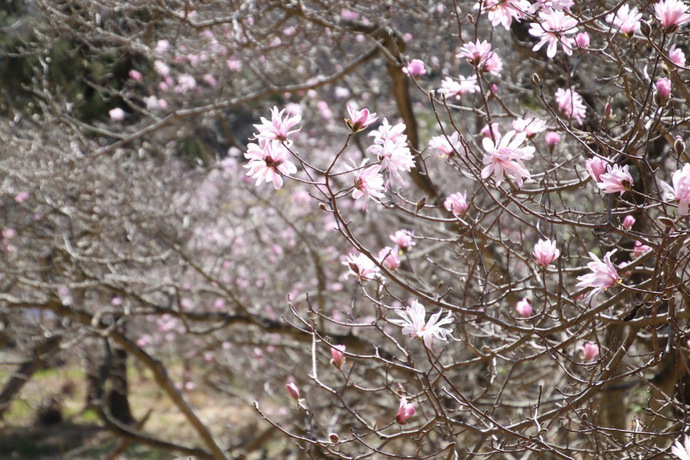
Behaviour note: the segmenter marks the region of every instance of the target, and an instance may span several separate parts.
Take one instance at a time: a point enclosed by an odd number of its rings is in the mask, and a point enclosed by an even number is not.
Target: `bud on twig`
[[[640,31],[645,37],[649,37],[651,34],[651,28],[650,24],[646,21],[642,20],[644,21],[640,21]]]
[[[686,146],[681,136],[676,136],[676,138],[673,145],[674,151],[677,155],[682,155],[685,151]]]
[[[541,83],[541,80],[538,74],[536,73],[534,73],[532,77],[533,82],[538,85]]]

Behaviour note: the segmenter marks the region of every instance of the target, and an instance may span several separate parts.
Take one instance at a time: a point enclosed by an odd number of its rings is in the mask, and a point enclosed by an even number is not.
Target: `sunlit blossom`
[[[400,266],[401,262],[396,248],[389,247],[385,247],[378,252],[377,258],[382,265],[387,269],[393,271],[397,269]]]
[[[382,198],[384,195],[385,186],[383,176],[380,174],[381,166],[377,165],[366,166],[367,161],[365,158],[359,168],[355,170],[354,174],[355,176],[353,185],[354,185],[352,197],[356,200],[363,196],[365,200],[372,198]]]
[[[636,7],[630,8],[628,4],[623,4],[617,11],[606,16],[606,22],[610,23],[613,27],[614,31],[619,31],[626,35],[630,36],[639,30],[639,26],[642,16]]]
[[[685,2],[681,0],[662,0],[654,5],[654,10],[657,17],[663,26],[665,28],[669,31],[673,31],[679,26],[684,24],[690,22],[690,14],[687,13],[687,6]]]
[[[402,333],[411,337],[421,339],[426,347],[430,348],[433,338],[443,341],[447,341],[447,337],[451,336],[451,329],[442,327],[453,323],[452,313],[448,312],[447,317],[441,318],[442,312],[441,310],[431,316],[429,320],[425,323],[426,310],[418,301],[413,300],[405,310],[399,309],[395,313],[403,319],[393,319],[391,322],[402,327]]]
[[[596,184],[604,193],[611,194],[620,192],[621,194],[632,187],[633,183],[633,179],[629,171],[629,166],[627,165],[622,166],[616,164],[607,166],[607,172],[600,176],[600,181]]]
[[[481,173],[481,177],[485,179],[492,176],[498,186],[506,177],[515,180],[518,186],[522,186],[524,180],[531,177],[529,172],[522,161],[532,159],[535,148],[531,146],[520,146],[526,140],[526,136],[525,132],[517,134],[513,131],[509,131],[506,135],[501,138],[496,142],[488,137],[483,138],[482,142],[485,152],[483,163],[486,165]]]
[[[393,234],[389,236],[390,240],[397,245],[400,249],[404,251],[408,249],[416,244],[413,239],[414,232],[407,230],[398,230]]]
[[[582,124],[586,112],[586,108],[583,102],[581,95],[569,88],[569,89],[558,88],[555,94],[555,98],[559,109],[565,116],[576,121],[578,124]]]
[[[284,142],[288,141],[288,137],[300,129],[291,129],[301,121],[301,116],[288,114],[286,109],[279,110],[276,106],[271,109],[271,120],[261,117],[261,123],[253,125],[259,132],[254,134],[254,137],[259,140],[263,139],[268,141],[273,140]]]
[[[441,94],[445,95],[446,98],[454,97],[455,99],[460,100],[464,94],[478,92],[480,89],[477,83],[477,77],[474,75],[467,77],[460,75],[457,80],[447,76],[441,83],[441,88],[437,91]]]
[[[681,216],[685,216],[689,214],[690,202],[690,164],[685,164],[683,168],[676,171],[672,177],[672,186],[663,181],[659,181],[666,200],[674,200],[678,202],[678,214]]]
[[[557,51],[558,44],[560,44],[564,54],[571,55],[574,42],[574,38],[569,36],[577,33],[578,20],[566,15],[563,11],[543,10],[539,13],[540,22],[531,24],[529,34],[541,40],[531,49],[536,52],[546,44],[548,44],[546,53],[548,58],[553,58]]]
[[[514,19],[519,21],[525,17],[525,13],[530,9],[530,3],[526,0],[485,0],[474,5],[474,10],[479,10],[481,5],[482,12],[488,12],[488,19],[493,26],[502,25],[506,30],[510,29],[511,24]]]
[[[682,444],[680,439],[676,440],[674,444],[671,446],[671,450],[672,454],[676,456],[680,460],[690,460],[690,438],[686,434],[684,437],[684,441]]]
[[[443,135],[432,137],[427,145],[427,148],[435,150],[440,154],[441,158],[452,157],[456,152],[460,152],[462,147],[459,137],[459,133],[455,131],[449,136]]]
[[[491,50],[492,44],[486,41],[481,42],[478,40],[475,42],[467,42],[461,49],[461,51],[458,57],[465,57],[469,63],[475,66],[479,72],[486,72],[499,77],[503,66],[502,61],[496,52]]]
[[[380,276],[378,266],[364,254],[359,253],[357,254],[350,254],[345,257],[342,263],[349,268],[348,276],[354,276],[358,281],[363,282],[375,280]]]
[[[244,167],[249,169],[247,176],[254,178],[257,186],[264,182],[272,182],[276,190],[281,188],[283,184],[282,175],[288,175],[295,174],[297,170],[296,166],[289,161],[290,154],[286,147],[276,140],[270,141],[260,139],[259,144],[253,143],[248,144],[248,149],[244,156],[250,161]]]
[[[620,279],[615,266],[611,261],[611,257],[616,251],[616,249],[605,254],[603,261],[594,254],[590,252],[589,254],[593,261],[587,265],[591,273],[586,274],[579,277],[577,287],[590,287],[595,289],[590,296],[593,297],[597,293],[610,288],[618,283]]]

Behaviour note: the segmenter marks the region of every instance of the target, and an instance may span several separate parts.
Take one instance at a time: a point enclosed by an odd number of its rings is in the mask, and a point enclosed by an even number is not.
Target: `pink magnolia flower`
[[[545,141],[550,148],[561,142],[561,137],[559,133],[551,131],[548,131],[544,136]]]
[[[442,311],[439,311],[430,317],[429,321],[425,325],[425,320],[426,312],[424,306],[414,299],[409,306],[404,310],[396,310],[396,314],[403,319],[393,319],[391,322],[402,327],[402,333],[421,340],[427,348],[430,348],[432,341],[434,337],[442,341],[447,341],[447,336],[451,336],[451,329],[441,327],[453,323],[452,314],[450,311],[447,316],[441,319]]]
[[[413,156],[408,146],[408,139],[404,132],[406,128],[403,123],[399,123],[394,126],[389,125],[385,118],[383,123],[378,130],[372,131],[369,135],[374,137],[374,144],[367,149],[367,152],[376,155],[381,162],[381,170],[385,170],[389,172],[390,178],[399,184],[404,185],[404,181],[401,173],[410,171],[415,165]]]
[[[426,72],[426,68],[424,62],[418,59],[414,59],[409,62],[407,66],[402,69],[403,73],[415,78],[423,76]]]
[[[446,77],[441,84],[441,88],[437,91],[446,97],[446,98],[453,97],[457,100],[460,100],[464,94],[478,92],[480,89],[477,83],[477,78],[475,74],[467,78],[461,75],[455,80],[450,77]]]
[[[690,22],[690,14],[686,14],[687,7],[684,1],[678,0],[662,0],[654,5],[654,9],[657,17],[663,26],[665,28],[670,32],[675,30],[679,26],[684,24]]]
[[[401,397],[400,401],[399,408],[396,415],[396,422],[402,425],[406,424],[408,419],[414,415],[415,411],[415,407],[412,402],[408,402],[405,397]]]
[[[548,43],[547,51],[546,53],[548,58],[553,58],[556,53],[559,42],[564,52],[567,56],[572,54],[572,48],[574,40],[570,35],[577,33],[577,29],[578,23],[576,19],[568,16],[562,11],[546,10],[542,10],[539,14],[540,23],[531,23],[529,34],[541,40],[531,49],[535,52],[542,48],[542,46]]]
[[[601,181],[601,177],[606,171],[607,166],[609,165],[609,161],[605,159],[598,157],[594,157],[586,161],[586,168],[590,175],[597,183]]]
[[[540,118],[532,117],[528,117],[524,118],[518,118],[512,122],[512,126],[517,133],[525,133],[527,138],[530,139],[534,137],[538,134],[546,130],[546,122]]]
[[[535,148],[531,146],[519,147],[526,140],[526,136],[525,132],[517,134],[513,131],[510,131],[496,142],[486,136],[482,141],[483,147],[486,153],[482,162],[486,165],[481,173],[482,180],[492,176],[497,186],[507,177],[515,180],[518,186],[522,186],[524,179],[528,179],[531,177],[529,172],[522,161],[532,159]]]
[[[460,141],[458,132],[454,132],[450,136],[442,135],[431,138],[427,146],[430,149],[440,152],[440,157],[442,158],[451,157],[461,151],[462,145]]]
[[[685,67],[686,63],[686,57],[684,53],[681,49],[677,48],[675,44],[674,44],[669,47],[668,54],[669,60],[676,66],[681,67]]]
[[[501,59],[495,51],[491,51],[492,45],[486,41],[481,42],[478,40],[474,43],[468,42],[461,48],[461,52],[456,57],[465,57],[469,63],[475,66],[479,72],[486,72],[499,77],[503,65]]]
[[[653,249],[649,246],[644,244],[639,241],[636,241],[634,246],[633,255],[633,259],[637,259],[643,255],[647,252],[652,250]]]
[[[331,363],[337,368],[340,369],[345,360],[344,352],[346,349],[346,345],[334,345],[331,349],[331,355],[332,359]]]
[[[391,125],[385,117],[380,126],[375,130],[373,130],[367,135],[374,138],[374,143],[380,145],[384,143],[388,140],[397,142],[400,141],[407,142],[407,137],[405,133],[406,129],[406,125],[401,122],[394,125]]]
[[[355,170],[354,174],[355,174],[353,194],[352,193],[353,199],[358,199],[363,196],[365,200],[372,198],[382,198],[384,195],[385,186],[383,177],[380,173],[381,167],[380,165],[373,165],[368,167],[364,167],[368,161],[364,159],[359,169]]]
[[[554,261],[559,258],[560,254],[560,250],[557,248],[556,241],[552,241],[548,239],[538,241],[534,248],[533,253],[537,263],[543,267],[547,267],[549,265]]]
[[[590,45],[590,37],[588,33],[586,32],[581,32],[583,33],[578,33],[575,37],[575,43],[579,48],[584,49],[588,49]]]
[[[613,26],[616,30],[621,32],[628,36],[632,36],[635,32],[639,31],[639,27],[642,15],[637,8],[630,8],[628,4],[623,4],[617,11],[606,16],[605,20]]]
[[[594,360],[598,356],[600,352],[599,348],[597,344],[592,342],[585,342],[581,348],[582,353],[583,351],[583,356],[586,362],[590,362]]]
[[[533,311],[532,307],[530,303],[527,298],[523,298],[522,300],[517,303],[515,308],[518,314],[523,317],[528,317],[532,315]]]
[[[628,230],[632,229],[633,225],[635,224],[636,220],[632,215],[626,215],[622,223],[623,229],[624,227],[627,231]]]
[[[571,89],[566,89],[558,88],[555,94],[555,98],[559,109],[565,116],[576,121],[579,125],[582,123],[585,116],[586,110],[582,97],[576,92]]]
[[[345,120],[347,125],[353,133],[355,133],[363,130],[372,124],[376,122],[377,118],[377,113],[370,113],[367,108],[360,110],[356,110],[351,106],[347,107],[349,118]]]
[[[444,206],[446,210],[452,213],[457,216],[462,216],[467,211],[468,205],[466,199],[466,192],[461,193],[454,193],[447,197],[444,202]]]
[[[401,262],[399,257],[398,252],[395,248],[385,247],[379,251],[378,255],[378,259],[383,266],[389,270],[394,271],[400,266]]]
[[[678,212],[680,216],[685,216],[689,214],[690,200],[690,164],[685,164],[683,168],[675,172],[672,177],[672,186],[661,180],[660,183],[665,199],[671,199],[678,202]]]
[[[590,287],[594,288],[594,293],[606,290],[615,285],[619,282],[620,278],[615,266],[611,261],[611,257],[617,251],[615,250],[605,253],[603,262],[596,255],[590,252],[589,254],[593,261],[588,263],[588,267],[592,272],[578,277],[578,287]]]
[[[288,142],[288,137],[292,134],[299,131],[299,128],[290,130],[302,120],[300,114],[293,115],[286,113],[286,109],[279,110],[275,105],[271,110],[271,119],[270,121],[263,117],[260,118],[261,123],[253,125],[259,132],[254,134],[255,139],[269,141],[274,140],[282,142]]]
[[[300,393],[298,388],[294,383],[290,382],[285,385],[285,387],[289,395],[293,400],[298,401],[300,397]]]
[[[690,439],[686,434],[684,437],[684,443],[681,443],[680,439],[676,440],[676,441],[671,447],[671,452],[680,460],[690,460]]]
[[[408,249],[416,244],[413,240],[413,232],[406,230],[397,230],[394,234],[389,236],[390,240],[394,242],[400,249],[404,251]]]
[[[530,9],[530,3],[526,0],[487,0],[474,5],[474,10],[479,10],[481,5],[483,13],[488,11],[488,19],[493,26],[501,25],[508,31],[513,19],[519,21],[525,17],[525,13]]]
[[[126,114],[124,110],[123,109],[118,107],[113,109],[109,111],[109,115],[112,120],[116,121],[120,121],[124,119]]]
[[[358,253],[360,254],[350,254],[345,257],[342,263],[350,268],[347,276],[353,275],[360,283],[377,279],[380,275],[378,266],[364,254]]]
[[[633,184],[633,179],[629,171],[629,165],[622,166],[615,164],[613,166],[609,165],[607,167],[607,173],[600,175],[600,181],[596,184],[603,192],[608,194],[617,193],[623,194],[626,190],[630,189]]]
[[[262,182],[272,182],[276,190],[280,189],[283,184],[282,175],[288,175],[295,174],[297,170],[296,166],[289,161],[289,152],[285,146],[279,142],[274,140],[265,140],[263,138],[259,140],[259,144],[253,143],[249,143],[247,152],[243,155],[250,161],[244,167],[249,169],[247,176],[256,179],[257,186]]]

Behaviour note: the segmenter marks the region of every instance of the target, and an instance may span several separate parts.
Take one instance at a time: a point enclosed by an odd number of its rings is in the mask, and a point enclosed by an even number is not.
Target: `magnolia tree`
[[[8,57],[23,65],[23,84],[3,97],[1,303],[7,332],[23,353],[85,357],[92,384],[91,402],[107,427],[127,439],[199,458],[243,458],[260,449],[281,458],[437,458],[690,458],[687,423],[688,344],[690,163],[684,137],[690,93],[685,55],[690,15],[683,1],[637,2],[391,0],[378,2],[332,1],[24,1],[14,6],[21,20],[8,29]],[[183,415],[197,437],[172,440],[147,428],[111,401],[127,401],[127,359],[148,370],[158,386]],[[188,396],[205,390],[221,401],[252,405],[255,416],[244,428],[208,424]],[[0,397],[5,404],[19,391],[9,381]]]

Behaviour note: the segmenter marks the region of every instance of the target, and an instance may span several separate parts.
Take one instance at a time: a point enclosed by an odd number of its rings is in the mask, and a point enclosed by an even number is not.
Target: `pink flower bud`
[[[133,69],[129,71],[129,77],[137,82],[142,81],[143,77],[142,73],[134,69]]]
[[[644,244],[639,241],[636,241],[635,244],[633,252],[633,258],[636,259],[640,257],[652,249],[650,246]]]
[[[604,118],[608,120],[609,119],[613,119],[614,117],[612,111],[612,106],[609,101],[605,104],[604,111]]]
[[[379,251],[378,256],[378,260],[380,260],[380,263],[384,265],[385,268],[392,271],[396,270],[401,264],[397,249],[389,247],[385,247]]]
[[[561,142],[561,137],[559,133],[550,131],[545,134],[544,138],[546,143],[550,150],[553,150],[554,146]]]
[[[586,362],[590,362],[594,360],[600,354],[599,348],[597,344],[592,342],[585,342],[581,348],[584,358]]]
[[[402,251],[406,251],[411,247],[415,245],[415,243],[412,238],[413,236],[413,232],[406,230],[397,230],[394,234],[389,236],[390,240],[394,242]]]
[[[290,397],[296,401],[298,401],[300,397],[300,393],[298,387],[293,383],[286,383],[285,387]]]
[[[627,215],[624,219],[622,225],[626,230],[630,230],[633,226],[635,224],[636,220],[632,215]]]
[[[671,81],[667,78],[661,78],[655,83],[656,89],[655,100],[658,105],[662,106],[666,104],[670,96],[672,86]]]
[[[344,345],[334,345],[331,349],[331,353],[332,359],[331,363],[337,368],[340,369],[345,360],[344,352],[347,346]]]
[[[515,308],[518,314],[523,317],[528,317],[532,315],[533,310],[531,305],[527,298],[523,298],[522,300],[517,303]]]
[[[457,216],[462,216],[468,208],[468,204],[466,200],[466,192],[461,193],[454,193],[447,197],[444,202],[444,206],[446,210],[452,213]]]
[[[396,415],[396,422],[402,425],[406,424],[406,422],[415,412],[415,408],[413,403],[407,401],[405,397],[400,398],[400,403],[398,411]]]
[[[575,41],[576,45],[580,48],[585,49],[589,48],[590,42],[590,37],[588,33],[586,32],[581,32],[583,33],[578,33],[575,37]]]
[[[327,436],[329,436],[329,441],[334,444],[337,444],[339,441],[339,435],[336,433],[331,433]]]

